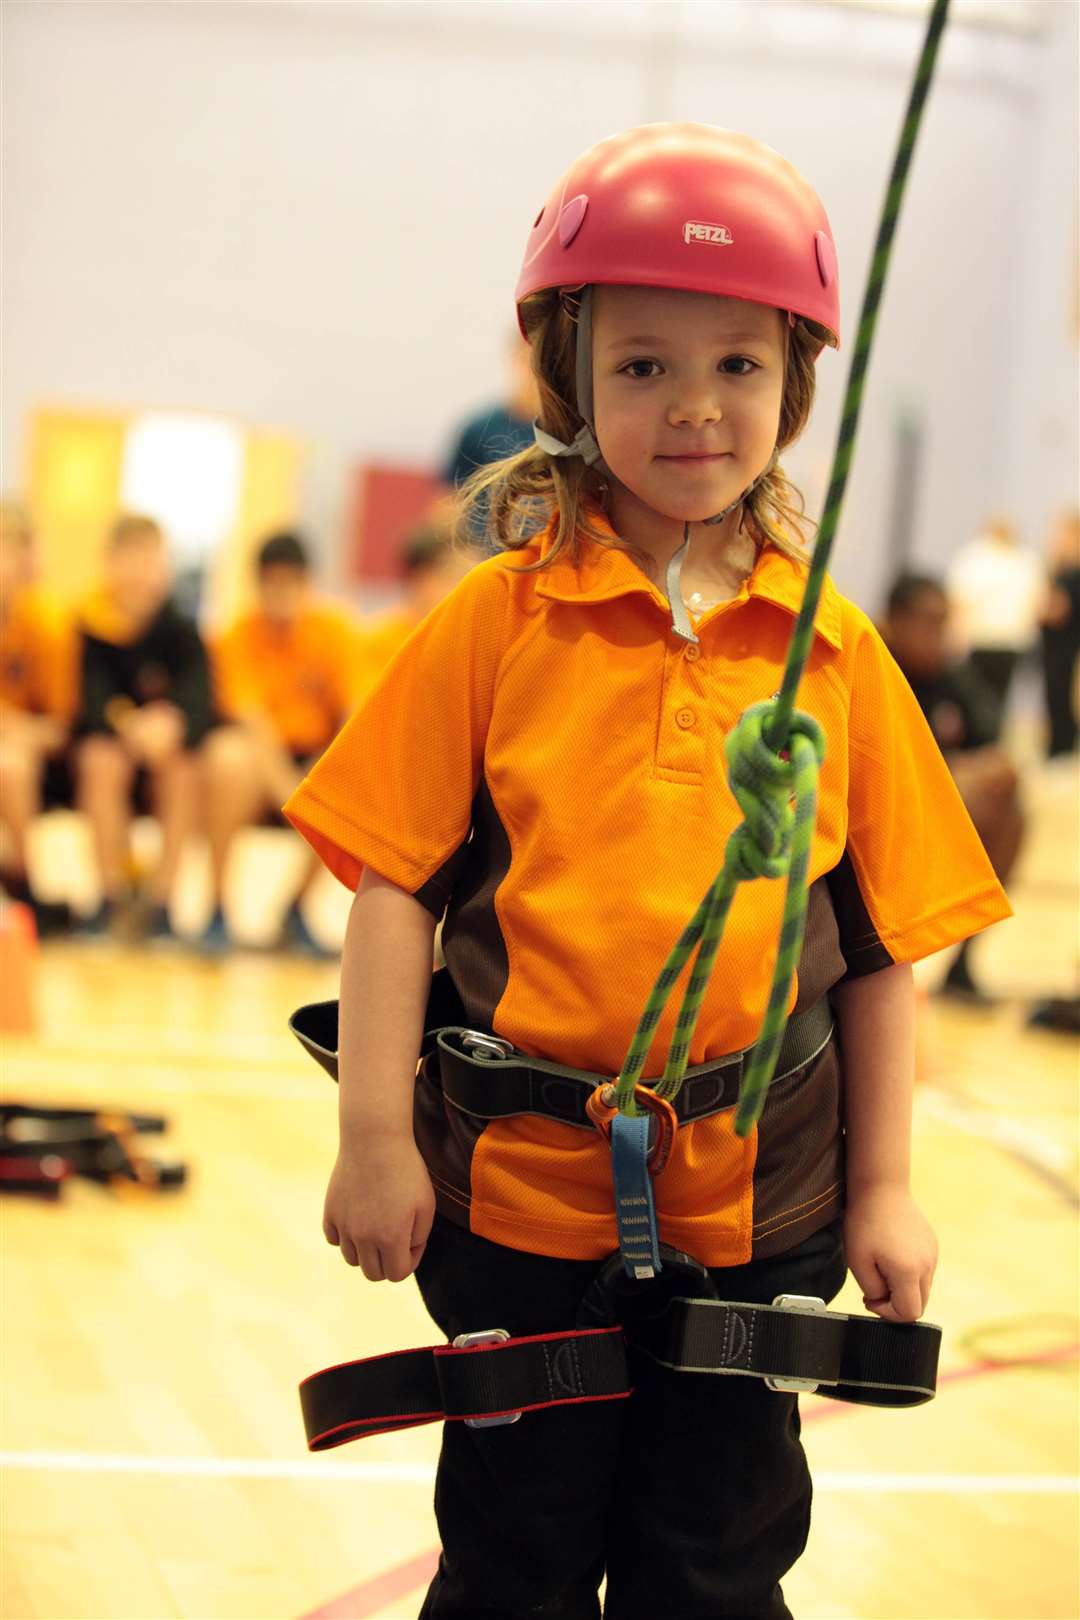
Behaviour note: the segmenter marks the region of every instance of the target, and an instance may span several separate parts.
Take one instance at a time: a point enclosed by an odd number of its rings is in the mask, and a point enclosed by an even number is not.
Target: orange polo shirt
[[[723,741],[745,707],[776,694],[806,570],[768,546],[736,598],[701,618],[696,647],[674,635],[667,600],[624,552],[590,542],[580,568],[563,558],[535,574],[518,571],[551,541],[543,535],[534,549],[480,563],[418,628],[285,810],[342,882],[354,887],[365,863],[445,917],[442,948],[471,1025],[492,1029],[523,1051],[608,1076],[618,1073],[650,989],[667,954],[722,864],[726,841],[741,815],[726,782]],[[792,1006],[808,1007],[841,978],[930,954],[1009,914],[1009,907],[910,689],[866,616],[826,583],[798,705],[818,718],[828,738],[810,866],[808,924]],[[731,1110],[684,1126],[655,1189],[661,1239],[714,1267],[784,1250],[836,1216],[843,1204],[840,1058],[834,1041],[814,1064],[772,1087],[757,1131],[736,1138]],[[443,1213],[506,1246],[562,1257],[599,1259],[616,1248],[609,1150],[596,1134],[530,1115],[484,1124],[418,1092],[418,1137]],[[761,879],[738,887],[692,1044],[691,1064],[749,1047],[759,1033],[780,931],[784,884]],[[677,996],[661,1021],[646,1075],[659,1075],[676,1016]]]
[[[27,586],[13,593],[6,616],[0,624],[0,704],[64,720],[70,719],[77,705],[78,671],[78,640],[73,617],[36,586]]]
[[[212,650],[216,703],[224,717],[240,718],[254,710],[269,718],[281,743],[298,755],[313,755],[326,747],[355,703],[359,685],[356,624],[352,618],[334,605],[315,602],[305,608],[291,624],[281,625],[257,610],[237,620],[217,641]]]

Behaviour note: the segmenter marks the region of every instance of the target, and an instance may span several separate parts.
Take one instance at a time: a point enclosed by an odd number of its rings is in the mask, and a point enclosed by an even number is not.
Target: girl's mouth
[[[707,465],[714,464],[728,458],[729,453],[699,453],[697,454],[666,455],[658,456],[657,460],[680,465]]]

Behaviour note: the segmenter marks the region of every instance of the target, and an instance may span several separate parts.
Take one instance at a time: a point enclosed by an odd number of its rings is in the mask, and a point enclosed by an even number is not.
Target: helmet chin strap
[[[533,425],[534,441],[547,454],[554,457],[580,456],[587,466],[594,466],[609,477],[613,476],[603,460],[593,427],[592,348],[592,313],[593,287],[586,286],[581,289],[576,325],[575,384],[578,408],[583,425],[569,444],[562,442],[541,428],[536,421]],[[693,629],[681,593],[681,571],[689,547],[690,525],[688,521],[684,527],[684,540],[670,560],[666,574],[666,590],[672,613],[672,630],[684,640],[696,643],[698,639]],[[776,465],[778,454],[775,448],[768,464],[753,482],[720,512],[700,521],[709,526],[719,524],[744,501]]]
[[[694,631],[683,598],[681,586],[681,573],[690,545],[690,522],[685,522],[683,540],[669,561],[665,578],[665,588],[672,614],[672,629],[682,640],[697,643],[698,639]],[[704,526],[712,526],[720,523],[754,491],[776,466],[779,453],[775,448],[767,465],[746,489],[719,513],[701,521]]]
[[[577,332],[575,350],[575,387],[579,414],[584,424],[570,444],[566,444],[541,429],[538,423],[533,424],[534,438],[539,447],[552,457],[579,455],[588,466],[595,466],[610,477],[610,472],[603,461],[593,428],[592,351],[592,288],[587,286],[581,290],[579,309],[576,319]]]

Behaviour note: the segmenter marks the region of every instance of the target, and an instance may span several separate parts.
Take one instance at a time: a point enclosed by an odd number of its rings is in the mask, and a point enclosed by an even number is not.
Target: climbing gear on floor
[[[332,1367],[309,1377],[299,1387],[308,1448],[319,1452],[365,1436],[441,1421],[462,1421],[475,1427],[516,1420],[524,1413],[567,1404],[628,1398],[633,1391],[632,1358],[636,1352],[673,1371],[757,1378],[779,1393],[817,1393],[856,1404],[901,1407],[923,1404],[934,1396],[941,1332],[933,1323],[895,1324],[827,1309],[821,1299],[781,1295],[771,1306],[719,1299],[708,1273],[688,1257],[663,1247],[664,1276],[673,1278],[673,1291],[664,1290],[660,1309],[639,1308],[625,1326],[609,1314],[628,1298],[613,1285],[613,1265],[623,1274],[619,1255],[606,1262],[582,1301],[575,1329],[516,1338],[499,1329],[461,1336],[454,1343],[377,1356]],[[633,1298],[646,1298],[655,1284],[635,1284]]]
[[[163,1132],[168,1126],[164,1117],[105,1110],[50,1107],[34,1103],[0,1103],[0,1192],[20,1192],[55,1198],[66,1180],[75,1175],[116,1188],[130,1183],[151,1190],[172,1190],[185,1184],[187,1173],[184,1163],[160,1161],[143,1153],[139,1137]]]

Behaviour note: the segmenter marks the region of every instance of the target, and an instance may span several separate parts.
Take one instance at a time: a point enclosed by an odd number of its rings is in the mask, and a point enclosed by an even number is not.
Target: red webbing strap
[[[310,1376],[299,1387],[308,1448],[312,1451],[329,1449],[361,1437],[439,1421],[487,1418],[588,1401],[624,1399],[631,1393],[622,1328],[617,1326],[510,1339],[504,1343],[457,1348],[446,1344],[373,1357],[332,1367]]]

